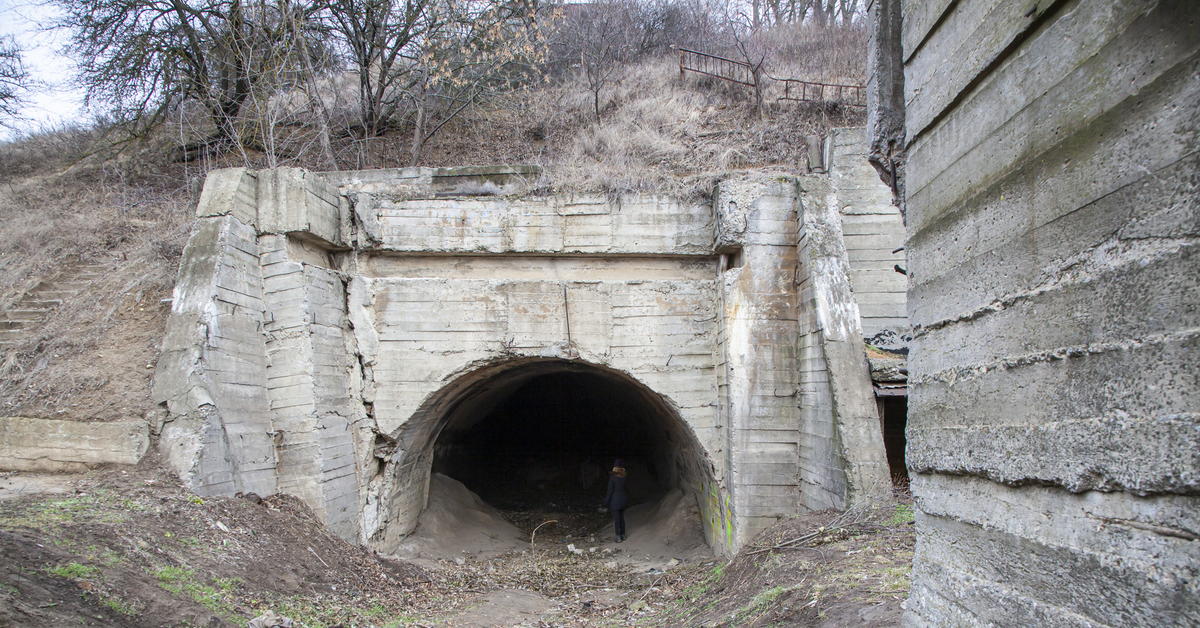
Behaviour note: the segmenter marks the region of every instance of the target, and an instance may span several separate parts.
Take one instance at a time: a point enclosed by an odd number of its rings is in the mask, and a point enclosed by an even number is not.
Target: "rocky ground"
[[[303,627],[678,626],[896,626],[907,591],[913,544],[911,504],[904,496],[886,496],[849,512],[823,511],[787,519],[764,533],[730,562],[693,545],[672,518],[680,509],[638,520],[631,512],[629,541],[618,546],[604,535],[605,513],[501,512],[518,525],[503,542],[446,546],[417,542],[406,549],[409,558],[381,557],[332,536],[292,497],[198,498],[161,471],[152,457],[136,468],[108,469],[72,477],[8,473],[0,481],[0,625],[14,628],[56,626],[241,626],[270,610]],[[427,520],[417,538],[438,536]],[[554,519],[541,527],[531,544],[529,527]]]

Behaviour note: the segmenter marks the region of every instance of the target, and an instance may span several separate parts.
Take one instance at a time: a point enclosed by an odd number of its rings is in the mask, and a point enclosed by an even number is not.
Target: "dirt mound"
[[[442,474],[434,473],[430,481],[428,505],[419,518],[416,529],[397,549],[396,555],[405,558],[453,558],[462,554],[498,553],[518,546],[527,541],[516,527],[504,519],[498,511],[484,502],[460,482]]]
[[[898,626],[910,583],[911,563],[914,544],[912,501],[906,494],[879,496],[845,512],[830,510],[808,513],[782,520],[759,535],[729,563],[716,562],[678,574],[668,572],[660,584],[665,599],[657,609],[652,603],[645,611],[653,618],[641,626],[731,628],[784,625],[823,628],[850,626],[877,628]]]
[[[7,558],[0,567],[0,625],[15,628],[69,625],[120,626],[244,626],[248,620],[271,608],[314,627],[361,619],[374,607],[395,616],[421,606],[429,594],[430,578],[417,568],[378,558],[329,534],[302,503],[288,496],[265,497],[260,503],[247,499],[194,497],[153,465],[145,464],[137,469],[90,473],[65,494],[28,495],[0,502],[0,551]]]
[[[478,531],[505,531],[512,548],[495,555],[460,553],[415,564],[381,558],[331,535],[297,499],[273,495],[257,500],[195,497],[166,475],[152,457],[136,469],[98,471],[70,478],[9,474],[3,478],[26,494],[0,502],[0,627],[18,628],[75,625],[118,627],[240,626],[269,609],[295,620],[298,627],[361,626],[564,626],[585,625],[669,627],[794,625],[805,626],[895,626],[907,591],[913,545],[911,501],[886,497],[856,511],[811,513],[785,520],[763,533],[732,562],[710,557],[688,560],[688,551],[698,540],[694,502],[681,492],[629,510],[629,541],[619,545],[546,525],[537,537],[536,551],[492,510],[451,479],[435,477],[426,527],[440,531],[443,550],[478,541]],[[66,492],[28,494],[38,486]],[[708,551],[702,542],[694,547],[697,557]],[[667,557],[681,559],[682,564],[661,563]]]

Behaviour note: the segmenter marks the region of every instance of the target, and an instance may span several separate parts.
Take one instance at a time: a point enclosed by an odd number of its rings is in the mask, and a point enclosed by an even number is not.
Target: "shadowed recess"
[[[474,383],[448,413],[433,449],[432,470],[456,478],[494,507],[513,509],[598,506],[603,499],[613,459],[622,458],[629,473],[629,489],[633,505],[654,500],[673,487],[694,491],[700,475],[709,477],[710,468],[690,430],[664,399],[621,373],[565,360],[536,360]]]

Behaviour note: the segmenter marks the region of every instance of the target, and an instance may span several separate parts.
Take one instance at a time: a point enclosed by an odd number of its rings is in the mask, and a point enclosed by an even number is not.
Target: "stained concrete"
[[[877,53],[903,65],[904,105],[880,115],[906,119],[903,193],[907,215],[908,310],[913,332],[909,362],[908,464],[917,508],[917,548],[905,626],[1197,626],[1200,615],[1200,373],[1197,369],[1200,222],[1196,153],[1200,127],[1200,13],[1194,3],[1152,0],[1122,3],[1066,1],[1019,5],[982,0],[967,2],[903,2],[903,27],[877,25]],[[880,127],[877,143],[896,140],[895,131]]]
[[[638,436],[629,446],[662,488],[682,490],[699,504],[707,540],[716,552],[733,552],[773,520],[808,509],[847,505],[887,483],[887,468],[863,345],[863,327],[901,329],[903,306],[891,276],[879,272],[899,231],[898,213],[866,160],[865,134],[848,130],[827,143],[831,176],[745,175],[719,183],[711,205],[649,195],[615,199],[583,195],[531,196],[521,193],[538,172],[523,167],[318,174],[294,169],[216,171],[210,176],[200,201],[196,230],[186,250],[154,391],[168,409],[161,445],[171,465],[198,493],[285,492],[299,496],[339,535],[386,552],[400,546],[425,506],[433,470],[471,457],[469,442],[461,440],[520,391],[550,380],[604,392],[605,400],[581,401],[577,421],[589,416]],[[860,316],[859,295],[873,314]]]

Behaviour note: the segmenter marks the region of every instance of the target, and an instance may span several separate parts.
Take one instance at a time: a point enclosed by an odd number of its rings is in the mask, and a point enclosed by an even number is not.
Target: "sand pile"
[[[641,567],[666,568],[672,559],[682,562],[711,557],[712,551],[705,542],[698,505],[694,496],[677,488],[672,490],[659,500],[634,506],[626,510],[626,530],[628,539],[620,545],[613,545],[611,540],[613,533],[611,523],[602,534],[602,540],[607,540],[606,546],[620,548],[627,557],[621,562],[630,562]]]
[[[503,519],[497,511],[483,501],[460,482],[442,474],[434,473],[430,481],[428,506],[420,516],[415,531],[402,542],[396,552],[398,556],[409,558],[443,558],[460,556],[464,551],[471,554],[500,552],[514,547],[523,542],[523,536],[517,528]]]
[[[468,555],[481,556],[496,555],[506,551],[528,549],[529,537],[503,518],[499,512],[458,481],[436,472],[431,479],[428,507],[420,516],[415,531],[398,546],[396,556],[407,559],[456,559]],[[611,523],[597,533],[591,544],[584,540],[583,546],[611,548],[617,552],[612,558],[639,569],[672,567],[672,560],[682,562],[712,557],[712,551],[705,543],[698,506],[694,495],[673,488],[660,499],[633,506],[626,511],[628,540],[621,544],[614,543]],[[555,529],[544,528],[538,540],[553,547],[569,542],[555,537]]]

